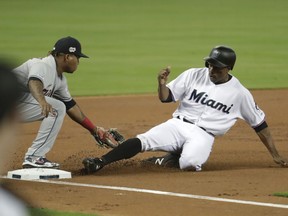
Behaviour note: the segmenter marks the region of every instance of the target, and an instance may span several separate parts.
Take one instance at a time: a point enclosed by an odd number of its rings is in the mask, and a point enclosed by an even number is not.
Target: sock
[[[106,165],[119,160],[126,159],[130,158],[141,152],[142,148],[141,142],[140,139],[136,138],[132,138],[127,140],[106,154],[101,157],[101,158],[103,161],[104,165]]]

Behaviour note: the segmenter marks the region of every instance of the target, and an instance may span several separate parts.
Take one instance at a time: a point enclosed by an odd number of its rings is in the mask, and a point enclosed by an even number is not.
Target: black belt
[[[204,128],[200,126],[197,125],[197,126],[212,136],[215,137],[215,135],[213,133],[209,132]],[[190,123],[191,124],[195,124],[195,123],[188,120],[184,118],[183,117],[183,122]],[[180,116],[177,116],[177,118],[181,120]]]

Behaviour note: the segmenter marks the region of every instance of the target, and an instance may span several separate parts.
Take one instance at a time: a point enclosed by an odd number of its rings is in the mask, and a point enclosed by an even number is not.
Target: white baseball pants
[[[141,140],[142,146],[142,151],[162,151],[178,153],[180,154],[179,164],[181,169],[190,170],[196,170],[200,171],[202,165],[207,161],[210,154],[212,150],[213,143],[215,138],[194,124],[188,123],[176,118],[173,118],[161,124],[154,127],[145,133],[141,134],[136,137]]]

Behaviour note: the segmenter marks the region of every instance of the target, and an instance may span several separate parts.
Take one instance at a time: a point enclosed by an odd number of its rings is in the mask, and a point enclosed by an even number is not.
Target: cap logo
[[[216,50],[214,52],[215,57],[218,57],[220,55],[220,51]]]
[[[74,47],[70,47],[69,50],[69,52],[74,53],[76,50],[76,48]]]

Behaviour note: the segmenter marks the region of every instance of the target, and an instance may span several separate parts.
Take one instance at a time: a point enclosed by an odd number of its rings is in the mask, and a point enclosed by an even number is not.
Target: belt
[[[210,135],[214,137],[216,136],[212,133],[206,130],[206,129],[202,127],[197,125],[197,126],[203,130]],[[190,123],[190,124],[194,124],[195,126],[195,123],[184,118],[183,117],[183,122]],[[181,120],[180,116],[177,116],[177,119]]]

